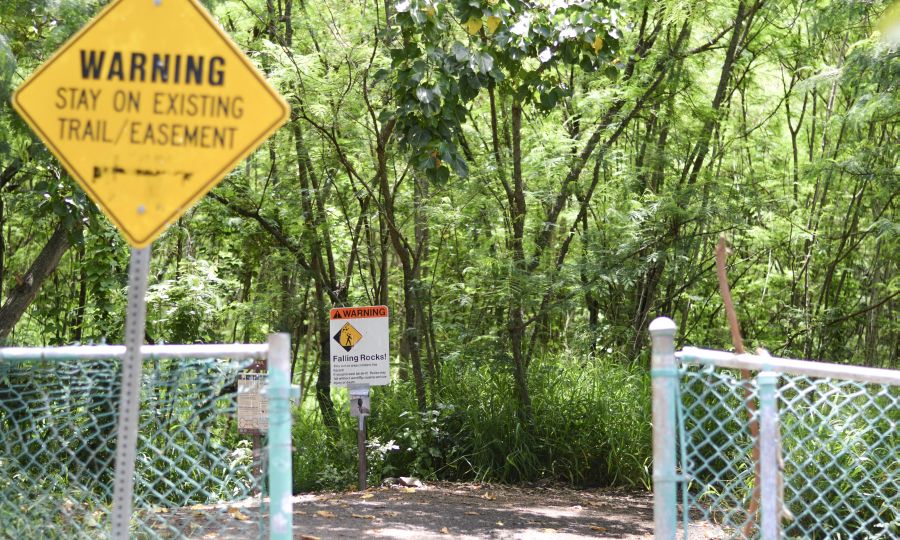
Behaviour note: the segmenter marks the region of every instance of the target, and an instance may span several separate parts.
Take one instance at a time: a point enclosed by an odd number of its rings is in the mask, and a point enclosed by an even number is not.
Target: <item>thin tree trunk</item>
[[[339,427],[333,401],[330,394],[331,389],[330,370],[330,329],[325,302],[325,294],[320,284],[316,281],[315,288],[315,296],[314,323],[312,319],[309,324],[316,324],[320,357],[317,381],[315,386],[316,390],[316,399],[323,418],[323,423],[334,435],[338,435]]]
[[[421,355],[416,313],[418,304],[417,297],[418,258],[416,253],[411,249],[399,228],[394,211],[394,197],[389,184],[386,166],[387,141],[393,128],[393,123],[382,126],[377,143],[377,156],[378,170],[376,174],[389,238],[400,263],[403,279],[404,328],[402,338],[409,355],[419,410],[424,411],[428,408],[421,362]]]
[[[526,325],[522,298],[527,285],[524,281],[527,269],[527,264],[524,253],[524,230],[526,215],[525,191],[521,165],[522,156],[521,147],[521,128],[522,110],[520,102],[513,102],[511,110],[512,152],[513,178],[508,202],[512,229],[511,248],[513,259],[510,280],[508,320],[507,324],[513,361],[513,372],[516,395],[519,403],[521,417],[527,422],[531,421],[532,409],[527,377],[527,362],[524,347]]]
[[[695,156],[691,164],[688,179],[688,185],[696,182],[709,150],[709,142],[714,130],[718,129],[721,121],[720,108],[725,100],[734,66],[740,55],[741,38],[747,35],[744,26],[744,22],[753,15],[760,6],[761,2],[751,7],[749,14],[746,10],[745,4],[742,0],[738,5],[734,21],[734,27],[720,74],[720,78],[711,105],[714,114],[704,123],[694,149]]]

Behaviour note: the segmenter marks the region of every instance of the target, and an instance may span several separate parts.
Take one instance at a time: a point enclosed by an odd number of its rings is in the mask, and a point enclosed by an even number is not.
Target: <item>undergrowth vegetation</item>
[[[378,485],[385,477],[412,476],[427,479],[515,482],[560,481],[580,486],[613,485],[648,487],[651,450],[650,401],[650,379],[645,369],[590,356],[557,358],[551,356],[536,359],[530,371],[533,394],[533,423],[524,422],[517,410],[511,374],[488,362],[480,364],[469,361],[448,362],[443,366],[439,399],[423,412],[415,412],[415,394],[410,382],[374,388],[372,416],[368,420],[368,483]],[[342,489],[355,485],[357,478],[356,455],[356,419],[346,414],[346,394],[339,394],[345,399],[336,404],[342,410],[339,436],[330,437],[315,407],[308,401],[295,414],[295,490]]]

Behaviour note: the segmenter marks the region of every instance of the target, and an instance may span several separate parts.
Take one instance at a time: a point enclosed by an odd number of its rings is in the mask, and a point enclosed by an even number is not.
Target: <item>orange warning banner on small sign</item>
[[[330,312],[330,320],[349,319],[376,318],[388,317],[389,311],[387,307],[383,306],[350,307],[340,308],[333,308]]]

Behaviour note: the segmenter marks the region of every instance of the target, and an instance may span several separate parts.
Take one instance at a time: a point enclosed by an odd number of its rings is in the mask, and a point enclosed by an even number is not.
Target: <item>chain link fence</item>
[[[239,346],[219,357],[203,358],[204,346],[153,347],[155,354],[144,354],[133,507],[129,536],[133,538],[260,538],[269,535],[269,484],[265,474],[269,469],[268,452],[254,452],[249,438],[237,434],[238,375],[259,358],[266,358],[267,345]],[[122,347],[71,347],[63,349],[0,349],[0,501],[0,538],[109,538],[113,486]]]
[[[654,466],[656,538],[675,538],[679,507],[685,531],[692,520],[716,523],[726,538],[900,538],[900,500],[898,492],[900,465],[900,372],[709,351],[689,347],[675,354],[671,339],[675,329],[670,320],[657,320],[654,330]],[[744,378],[742,370],[749,370],[751,378]]]

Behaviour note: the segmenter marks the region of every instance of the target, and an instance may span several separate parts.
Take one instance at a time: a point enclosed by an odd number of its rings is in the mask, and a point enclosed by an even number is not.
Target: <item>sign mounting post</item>
[[[144,340],[145,296],[152,242],[228,173],[289,119],[290,109],[282,97],[272,88],[240,49],[232,42],[198,0],[114,0],[17,88],[12,105],[132,246],[126,324],[126,352],[123,360],[112,518],[112,538],[127,538],[131,515],[140,398],[141,346]]]
[[[331,383],[332,387],[347,387],[349,391],[349,402],[351,415],[359,418],[358,425],[359,487],[361,491],[366,489],[365,418],[371,412],[370,387],[376,385],[390,384],[389,344],[389,309],[385,306],[335,308],[330,311],[330,332],[332,336],[330,351]]]
[[[111,537],[116,539],[127,538],[132,510],[132,500],[138,429],[142,366],[141,346],[144,340],[146,311],[145,296],[147,288],[151,247],[132,248],[130,261],[125,328],[125,341],[126,351],[122,361],[122,377],[118,410],[117,441],[115,463],[113,503],[111,518]]]

